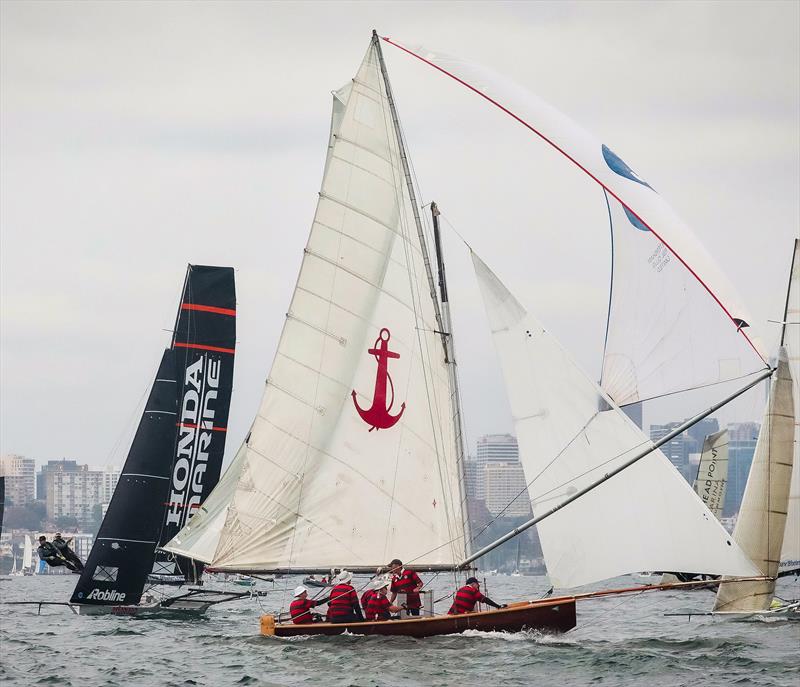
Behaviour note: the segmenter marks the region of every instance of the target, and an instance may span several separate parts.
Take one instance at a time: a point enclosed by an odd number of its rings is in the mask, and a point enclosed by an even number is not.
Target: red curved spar
[[[387,43],[418,59],[456,81],[497,107],[531,131],[573,163],[599,185],[645,226],[659,240],[664,244],[667,248],[705,289],[728,317],[764,364],[768,365],[758,350],[737,320],[731,314],[725,306],[711,289],[670,245],[641,217],[606,185],[564,150],[529,123],[477,88],[448,71],[409,49],[393,41],[388,37],[382,35],[381,39]]]

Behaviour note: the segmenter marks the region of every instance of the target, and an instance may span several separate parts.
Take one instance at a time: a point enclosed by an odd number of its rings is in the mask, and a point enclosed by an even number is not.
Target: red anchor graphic
[[[351,393],[355,407],[360,416],[367,424],[371,425],[370,430],[391,428],[401,417],[405,409],[405,402],[401,403],[400,413],[393,417],[390,412],[394,402],[394,387],[388,371],[388,362],[390,358],[396,359],[400,358],[400,354],[390,351],[388,345],[391,335],[388,329],[382,328],[373,348],[368,349],[368,353],[376,358],[378,365],[372,406],[367,410],[362,409],[357,402],[357,394],[355,390]],[[391,388],[392,398],[390,404],[386,405],[387,380]]]

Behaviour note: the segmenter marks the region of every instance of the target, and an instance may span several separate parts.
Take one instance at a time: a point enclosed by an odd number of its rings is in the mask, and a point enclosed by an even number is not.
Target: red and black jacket
[[[405,568],[400,574],[393,577],[390,589],[393,592],[407,594],[404,602],[409,609],[416,609],[422,606],[419,593],[415,592],[415,588],[422,584],[422,580],[415,571]],[[400,602],[404,601],[401,597]]]
[[[359,600],[356,592],[352,585],[348,584],[338,584],[331,590],[327,616],[329,620],[354,615],[360,618],[362,617],[361,609],[359,605]]]
[[[290,603],[290,616],[294,624],[303,624],[312,622],[312,617],[309,610],[328,601],[328,599],[317,600],[296,598]]]
[[[361,605],[365,613],[367,612],[368,605],[371,598],[376,594],[375,590],[369,589],[362,594],[361,599]]]
[[[457,591],[454,601],[447,614],[460,614],[473,612],[476,602],[483,602],[496,608],[500,608],[500,606],[484,595],[478,590],[469,585],[465,585]]]
[[[391,615],[390,609],[391,605],[386,596],[380,595],[373,593],[368,602],[366,610],[366,620],[388,620]]]

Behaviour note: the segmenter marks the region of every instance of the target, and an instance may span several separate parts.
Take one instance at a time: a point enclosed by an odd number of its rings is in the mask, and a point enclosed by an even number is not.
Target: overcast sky
[[[527,87],[595,133],[661,193],[695,231],[739,289],[768,348],[774,344],[785,295],[791,244],[800,220],[800,2],[513,3],[5,2],[0,3],[0,292],[1,316],[0,449],[43,460],[65,457],[96,465],[121,462],[172,324],[187,263],[231,265],[237,269],[238,345],[228,456],[238,447],[256,411],[292,291],[316,203],[329,129],[330,93],[355,75],[372,31],[481,62]],[[608,234],[602,193],[520,127],[463,89],[390,46],[383,47],[424,201],[437,200],[446,218],[594,376],[599,371],[608,284]],[[483,311],[463,246],[450,234],[447,250],[469,437],[512,427]],[[646,413],[645,422],[680,418],[699,410],[701,398]],[[763,393],[740,402],[723,420],[758,419]]]

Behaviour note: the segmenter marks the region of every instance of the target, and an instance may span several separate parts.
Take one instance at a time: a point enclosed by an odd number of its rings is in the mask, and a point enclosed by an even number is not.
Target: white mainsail
[[[728,380],[767,368],[756,342],[749,334],[748,324],[752,321],[734,288],[706,250],[668,203],[611,149],[551,105],[520,86],[486,68],[466,60],[421,48],[407,47],[388,37],[386,41],[450,76],[508,114],[576,166],[605,190],[614,231],[615,274],[601,385],[620,406],[676,391]],[[695,328],[702,322],[702,331]]]
[[[782,342],[787,350],[788,361],[793,383],[793,394],[795,413],[793,463],[785,532],[778,570],[781,575],[800,572],[800,418],[800,343],[800,239],[795,239],[793,256],[784,319]]]
[[[504,376],[534,514],[551,508],[630,458],[651,443],[602,390],[579,369],[558,342],[514,298],[486,265],[473,254],[474,265]],[[641,570],[691,570],[699,573],[749,575],[758,571],[661,452],[655,451],[537,525],[549,576],[556,587],[573,587]]]
[[[727,429],[705,436],[698,470],[698,474],[693,486],[695,491],[704,503],[717,519],[721,519],[724,505],[729,468],[728,449],[729,441]]]
[[[373,566],[396,556],[418,565],[451,565],[463,558],[465,549],[448,373],[419,241],[410,219],[400,155],[375,44],[371,45],[353,83],[335,94],[330,144],[317,209],[296,286],[261,405],[236,467],[240,473],[225,509],[225,523],[211,561],[213,567],[231,571]],[[195,558],[195,546],[178,546],[184,531],[164,548]],[[202,540],[201,516],[196,516],[192,536]],[[205,517],[208,530],[216,529],[217,516]]]
[[[785,348],[781,348],[776,372],[773,378],[763,424],[758,438],[733,537],[759,569],[761,575],[775,578],[778,571],[778,558],[784,538],[793,456],[795,413],[791,373]],[[721,585],[718,591],[714,610],[738,612],[768,610],[775,588],[775,579],[765,581],[733,582]]]

